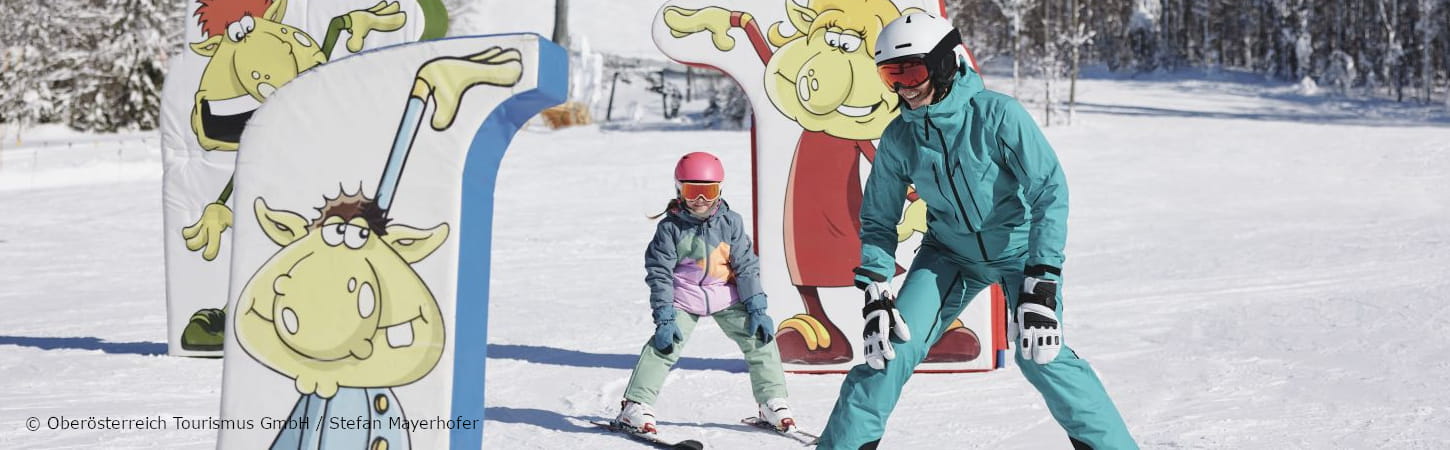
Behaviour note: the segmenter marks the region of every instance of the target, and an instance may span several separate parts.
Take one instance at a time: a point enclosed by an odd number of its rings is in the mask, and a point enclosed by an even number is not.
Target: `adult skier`
[[[880,77],[902,99],[902,112],[884,131],[865,189],[861,217],[862,258],[854,283],[865,291],[865,364],[856,366],[848,373],[818,446],[828,449],[874,449],[879,444],[887,417],[896,406],[903,386],[930,348],[979,291],[997,282],[1004,288],[1012,317],[1017,367],[1044,398],[1049,410],[1077,449],[1134,449],[1138,448],[1093,369],[1063,342],[1061,291],[1068,200],[1066,180],[1052,148],[1021,105],[1005,94],[984,90],[981,78],[960,55],[961,35],[948,21],[917,12],[894,20],[879,35],[874,56]],[[897,299],[892,296],[889,280],[894,273],[897,231],[909,184],[926,204],[928,230]]]

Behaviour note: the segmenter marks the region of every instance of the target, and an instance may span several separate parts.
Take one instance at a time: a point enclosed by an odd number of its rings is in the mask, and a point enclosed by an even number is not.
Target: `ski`
[[[676,442],[667,441],[651,433],[636,432],[626,428],[618,426],[610,422],[590,420],[590,422],[595,425],[613,432],[626,435],[637,441],[659,448],[667,449],[690,450],[703,450],[704,446],[701,442],[694,440],[684,440]]]
[[[819,439],[819,435],[801,430],[798,426],[790,431],[784,431],[778,430],[775,426],[756,417],[752,416],[741,420],[742,423],[754,426],[754,427],[773,432],[779,435],[791,438],[801,443],[806,446],[815,445]]]

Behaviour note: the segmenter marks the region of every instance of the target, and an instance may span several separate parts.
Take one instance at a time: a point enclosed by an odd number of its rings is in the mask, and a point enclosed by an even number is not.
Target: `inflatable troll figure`
[[[371,31],[388,32],[403,28],[408,18],[398,3],[385,1],[335,17],[330,22],[324,39],[320,42],[299,27],[283,22],[289,0],[200,0],[195,14],[206,40],[189,45],[192,51],[208,59],[195,95],[191,116],[191,127],[201,148],[207,151],[237,151],[246,122],[260,105],[279,88],[305,71],[327,62],[343,30],[349,34],[345,46],[350,53],[362,51],[367,36]],[[229,180],[215,201],[206,205],[195,223],[180,230],[188,250],[201,252],[202,259],[213,261],[222,248],[222,235],[233,223],[232,211],[226,206],[233,189],[233,180]],[[225,312],[208,308],[195,313],[182,333],[181,344],[185,350],[218,351],[222,348]]]
[[[889,0],[812,0],[805,4],[783,0],[792,31],[783,34],[782,23],[771,24],[763,35],[752,14],[713,6],[695,10],[667,6],[662,17],[675,39],[706,31],[719,51],[734,49],[735,39],[728,34],[735,27],[743,30],[764,66],[766,94],[779,112],[804,128],[797,142],[787,181],[783,235],[788,273],[803,302],[805,312],[781,321],[777,336],[783,362],[799,364],[838,364],[853,360],[851,344],[828,317],[821,303],[819,288],[853,286],[853,269],[860,264],[860,212],[862,200],[859,159],[874,160],[875,148],[872,143],[898,113],[899,98],[878,79],[873,58],[875,39],[885,24],[905,13]],[[959,362],[976,358],[979,346],[976,334],[956,320],[928,356],[927,362]],[[924,209],[913,192],[907,218],[898,230],[901,241],[925,229]]]
[[[257,270],[243,288],[237,302],[234,326],[239,346],[257,362],[290,379],[299,396],[288,419],[308,427],[282,429],[274,439],[271,449],[409,449],[411,441],[402,402],[392,389],[421,380],[435,369],[445,351],[446,321],[432,290],[413,266],[438,250],[450,236],[450,226],[445,222],[424,230],[392,222],[389,213],[415,137],[432,102],[432,129],[442,131],[453,125],[464,93],[474,86],[512,87],[522,78],[522,58],[519,50],[494,47],[469,56],[436,58],[423,64],[418,71],[375,196],[343,192],[325,199],[317,217],[311,220],[298,213],[270,208],[264,198],[257,197],[252,204],[257,222],[271,242],[281,247]],[[334,419],[367,419],[368,427],[330,427]]]

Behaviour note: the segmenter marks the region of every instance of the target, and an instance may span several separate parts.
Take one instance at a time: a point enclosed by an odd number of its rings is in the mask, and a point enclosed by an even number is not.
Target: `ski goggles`
[[[924,60],[919,58],[910,58],[903,61],[884,63],[877,66],[879,76],[891,91],[895,92],[903,88],[914,88],[920,86],[928,80],[930,75]]]
[[[682,199],[691,200],[698,198],[702,198],[707,201],[714,201],[720,197],[722,190],[721,183],[717,182],[677,182],[677,191]]]

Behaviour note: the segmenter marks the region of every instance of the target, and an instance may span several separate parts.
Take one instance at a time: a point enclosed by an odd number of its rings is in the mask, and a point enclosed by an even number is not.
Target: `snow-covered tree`
[[[52,87],[63,74],[55,69],[72,66],[76,57],[70,53],[56,50],[75,46],[74,42],[79,40],[80,30],[67,26],[68,12],[65,1],[47,2],[26,2],[5,0],[0,6],[7,12],[0,16],[0,55],[0,121],[23,127],[38,123],[55,121],[59,109],[57,103],[58,91]]]
[[[1353,58],[1343,51],[1337,49],[1330,56],[1322,76],[1322,84],[1333,86],[1336,92],[1342,95],[1348,94],[1351,88],[1357,84],[1358,72]]]
[[[999,9],[1002,15],[1006,17],[1012,45],[1013,81],[1012,95],[1016,95],[1020,92],[1021,72],[1020,64],[1023,58],[1024,40],[1024,27],[1026,14],[1036,6],[1028,0],[991,0]]]
[[[1417,0],[1419,19],[1416,23],[1418,42],[1420,68],[1421,102],[1429,103],[1434,84],[1434,72],[1432,62],[1432,49],[1434,41],[1438,35],[1443,34],[1447,24],[1440,20],[1436,12],[1445,4],[1445,0]]]
[[[1144,71],[1192,66],[1249,70],[1287,81],[1299,81],[1309,76],[1341,93],[1356,90],[1434,102],[1443,90],[1450,103],[1450,0],[1090,0],[1082,7],[1082,31],[1071,26],[1072,0],[948,0],[948,10],[981,61],[990,61],[995,55],[1012,55],[1017,64],[1013,90],[1017,90],[1025,69],[1036,74],[1039,64],[1053,42],[1061,54],[1070,55],[1074,40],[1090,32],[1094,37],[1078,49],[1083,63],[1106,63],[1110,69]]]
[[[1161,39],[1160,22],[1162,15],[1162,3],[1158,0],[1138,0],[1134,2],[1129,21],[1127,42],[1129,54],[1133,55],[1129,66],[1141,71],[1152,70],[1158,68],[1158,53]]]
[[[1069,32],[1062,36],[1066,46],[1069,50],[1068,60],[1070,81],[1068,99],[1068,114],[1067,121],[1070,125],[1075,115],[1076,89],[1081,61],[1081,54],[1084,47],[1091,43],[1096,32],[1088,29],[1087,24],[1080,15],[1081,9],[1077,0],[1070,0],[1069,4],[1070,12]]]
[[[151,129],[158,123],[161,86],[169,54],[180,49],[185,2],[170,0],[61,0],[34,2],[5,0],[0,8],[7,12],[0,16],[0,45],[4,59],[0,75],[0,120],[24,126],[46,122],[62,122],[84,131],[113,131],[119,129]]]

